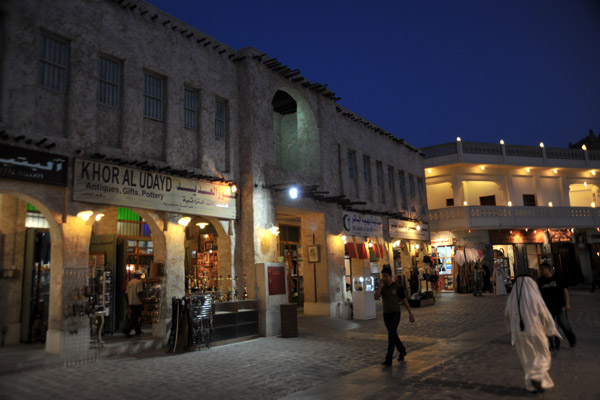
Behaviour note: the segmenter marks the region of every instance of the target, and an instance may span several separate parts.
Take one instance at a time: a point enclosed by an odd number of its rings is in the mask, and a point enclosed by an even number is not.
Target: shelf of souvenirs
[[[225,278],[221,275],[217,275],[217,268],[206,268],[198,267],[195,275],[190,275],[186,276],[187,290],[188,294],[193,293],[208,293],[212,295],[214,302],[226,302],[246,300],[248,299],[247,285],[245,275],[241,283],[239,278],[232,279],[230,274]]]

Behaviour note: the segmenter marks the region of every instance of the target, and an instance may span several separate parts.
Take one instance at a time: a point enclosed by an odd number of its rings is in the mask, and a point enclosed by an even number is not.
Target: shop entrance
[[[568,285],[576,285],[583,282],[583,275],[580,267],[576,260],[573,244],[567,243],[552,243],[552,254],[554,262],[555,272],[561,275],[566,280]]]
[[[48,330],[50,299],[51,243],[50,224],[44,215],[32,204],[16,195],[0,194],[0,266],[2,273],[0,280],[0,325],[1,329],[0,340],[1,345],[23,343],[45,343]]]
[[[153,323],[159,322],[160,301],[162,300],[164,267],[160,264],[154,262],[154,243],[151,230],[146,220],[136,212],[127,208],[120,207],[106,210],[101,218],[96,221],[93,226],[89,252],[89,271],[90,283],[93,288],[97,314],[102,316],[103,332],[112,334],[123,330],[127,316],[127,303],[125,290],[135,271],[141,271],[144,283],[144,307],[141,320],[142,324],[142,330],[147,332],[152,329]]]
[[[286,221],[287,225],[279,223],[279,256],[286,263],[288,286],[290,289],[288,293],[288,302],[295,303],[300,307],[304,307],[304,285],[303,266],[301,254],[302,249],[301,240],[301,235],[300,218],[288,218]]]

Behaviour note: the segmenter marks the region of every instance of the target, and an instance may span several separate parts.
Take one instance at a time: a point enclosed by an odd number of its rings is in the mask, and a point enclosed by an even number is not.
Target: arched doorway
[[[244,283],[244,276],[239,276],[233,268],[232,262],[231,239],[220,221],[210,217],[194,217],[186,227],[185,232],[185,285],[186,293],[192,291],[211,292],[218,301],[231,301],[243,298]]]
[[[277,166],[288,171],[295,172],[307,177],[316,178],[320,177],[321,172],[320,165],[320,136],[316,120],[308,102],[299,92],[291,88],[282,88],[276,92],[272,100],[275,155],[275,162]]]
[[[53,262],[52,257],[53,249],[58,248],[62,241],[60,229],[49,208],[33,194],[18,190],[1,190],[0,195],[0,261],[3,275],[0,281],[0,314],[1,340],[2,344],[33,343],[44,343],[49,326],[50,316],[50,304],[57,293],[51,289],[50,278]],[[57,257],[60,261],[60,250]]]
[[[93,289],[96,312],[103,315],[103,334],[123,333],[127,317],[126,287],[136,271],[143,272],[144,292],[144,304],[141,321],[143,334],[156,334],[155,326],[165,318],[164,303],[165,256],[166,252],[165,240],[153,214],[145,210],[122,207],[108,207],[95,210],[89,252],[89,271],[90,283]]]

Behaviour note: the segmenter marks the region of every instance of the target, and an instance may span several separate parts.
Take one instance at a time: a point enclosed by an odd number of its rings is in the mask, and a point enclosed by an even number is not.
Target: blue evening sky
[[[459,135],[464,141],[497,142],[502,138],[508,144],[536,145],[542,140],[548,147],[565,147],[587,136],[589,129],[600,132],[600,0],[373,0],[369,1],[337,0],[278,1],[250,0],[195,1],[191,0],[149,0],[151,4],[236,49],[253,46],[294,69],[299,67],[303,76],[312,81],[324,83],[341,98],[339,104],[414,145],[421,147],[452,141]]]

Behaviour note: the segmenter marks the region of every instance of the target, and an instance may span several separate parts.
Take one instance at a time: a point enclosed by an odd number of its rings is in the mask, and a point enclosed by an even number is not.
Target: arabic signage
[[[346,212],[343,215],[343,224],[344,234],[352,236],[360,236],[383,237],[382,222],[381,217],[370,215],[364,215],[356,213]]]
[[[410,239],[428,241],[429,239],[429,232],[427,224],[420,224],[416,222],[412,221],[406,221],[394,219],[389,219],[389,233],[391,238]]]
[[[204,182],[98,162],[79,159],[75,159],[75,166],[73,192],[73,199],[79,201],[135,207],[197,215],[211,216],[221,218],[236,219],[236,204],[235,195],[231,193],[231,188],[227,185]]]
[[[56,155],[49,153],[26,149],[5,145],[0,145],[0,176],[15,179],[32,181],[65,186],[67,185],[68,162],[68,157]]]

